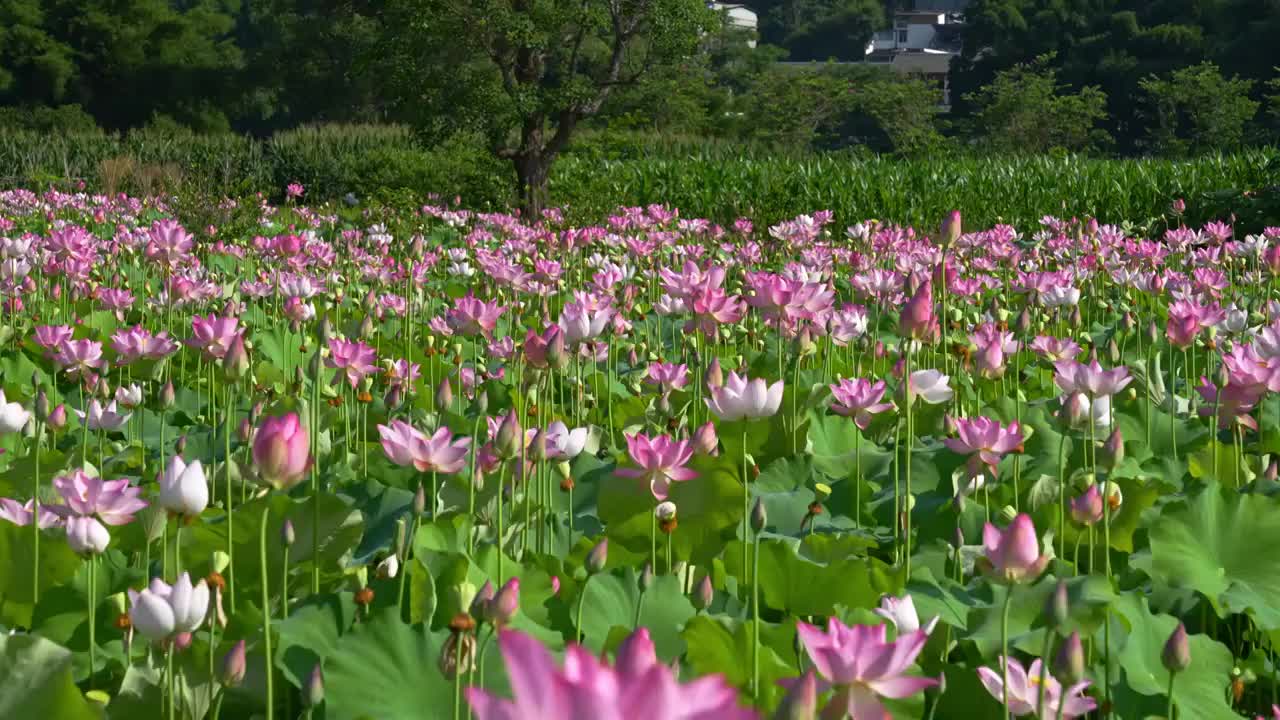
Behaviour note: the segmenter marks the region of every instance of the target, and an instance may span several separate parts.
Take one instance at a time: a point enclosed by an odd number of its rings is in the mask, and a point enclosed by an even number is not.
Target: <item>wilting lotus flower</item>
[[[619,469],[614,472],[619,476],[647,481],[654,496],[659,501],[667,499],[670,483],[692,480],[697,477],[697,473],[685,467],[692,457],[693,450],[689,440],[676,441],[665,435],[651,438],[644,434],[625,435],[631,460],[640,467]]]
[[[834,399],[832,410],[840,415],[852,418],[859,429],[865,430],[870,424],[873,415],[886,411],[894,406],[890,403],[881,402],[887,387],[884,381],[871,382],[865,379],[842,379],[838,383],[830,386]]]
[[[194,632],[203,622],[208,614],[209,598],[209,588],[203,579],[193,586],[189,574],[184,571],[171,586],[159,578],[153,578],[149,586],[140,592],[128,589],[130,604],[129,615],[133,628],[155,643],[168,640],[177,634]]]
[[[1096,708],[1096,702],[1083,694],[1091,684],[1089,680],[1082,681],[1066,689],[1064,693],[1061,683],[1044,671],[1044,686],[1041,685],[1042,659],[1036,658],[1026,670],[1016,659],[1001,657],[1001,667],[1007,671],[1009,711],[1014,717],[1035,714],[1040,702],[1040,695],[1043,687],[1043,718],[1074,718],[1082,716]],[[1003,702],[1005,689],[1005,679],[1001,673],[986,667],[982,667],[977,671],[984,686],[993,697]]]
[[[888,718],[889,714],[881,702],[880,697],[895,699],[905,698],[937,685],[938,680],[904,674],[923,649],[928,637],[928,630],[918,630],[899,633],[894,642],[887,642],[886,625],[872,626],[857,625],[849,627],[834,617],[829,619],[827,632],[803,622],[797,622],[797,632],[814,667],[820,675],[819,693],[833,687],[837,691],[829,702],[828,711],[841,709],[854,718]]]
[[[295,412],[283,416],[266,418],[256,431],[252,451],[254,461],[262,480],[278,490],[288,489],[302,479],[310,465],[309,437]]]
[[[86,424],[89,430],[117,431],[126,425],[131,417],[131,413],[117,413],[117,403],[113,400],[104,408],[97,398],[90,401],[88,414],[80,410],[75,410],[76,415]]]
[[[158,479],[160,490],[158,502],[163,507],[171,512],[189,517],[198,517],[208,505],[208,486],[201,462],[197,459],[187,465],[180,456],[175,456],[170,459],[169,465]]]
[[[1009,584],[1031,583],[1041,575],[1050,561],[1050,556],[1042,554],[1034,525],[1030,517],[1024,513],[1016,516],[1010,526],[1002,532],[990,523],[984,524],[983,539],[984,545],[983,572],[997,581]]]
[[[8,402],[2,389],[0,389],[0,433],[11,433],[20,431],[26,424],[30,418],[30,412],[19,403],[12,403]]]
[[[882,598],[880,606],[874,610],[876,614],[891,622],[895,627],[899,635],[913,633],[920,629],[919,619],[911,594],[906,594],[901,599],[887,595]],[[934,617],[925,625],[924,630],[925,635],[930,634],[940,618]]]
[[[82,555],[93,555],[100,554],[105,551],[110,541],[110,534],[106,527],[93,516],[73,516],[68,518],[65,523],[68,544],[75,553]]]
[[[555,658],[535,639],[518,631],[502,630],[498,638],[511,682],[513,699],[507,700],[475,687],[467,689],[467,700],[478,720],[584,720],[596,718],[614,720],[751,720],[755,713],[737,706],[737,692],[718,675],[705,676],[681,685],[672,669],[658,660],[647,630],[641,627],[619,647],[615,667],[607,666],[586,648],[571,644],[566,650],[563,670],[557,666]]]
[[[783,397],[784,385],[782,379],[768,386],[763,378],[749,379],[732,371],[723,386],[709,388],[710,397],[703,399],[710,410],[723,421],[730,421],[768,417],[777,413]]]
[[[132,485],[128,479],[106,480],[88,475],[79,469],[69,474],[56,477],[51,482],[66,504],[47,507],[65,518],[77,515],[98,517],[105,524],[115,526],[123,525],[132,521],[135,513],[147,506],[147,502],[140,498],[141,489]]]

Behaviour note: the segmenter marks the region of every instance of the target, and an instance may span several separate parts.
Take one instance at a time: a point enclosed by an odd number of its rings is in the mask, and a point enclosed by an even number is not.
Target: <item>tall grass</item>
[[[834,210],[840,223],[875,218],[929,227],[948,210],[959,207],[973,226],[1005,221],[1026,229],[1045,214],[1091,216],[1108,222],[1143,221],[1163,215],[1174,198],[1185,197],[1192,208],[1219,215],[1233,208],[1219,200],[1276,184],[1280,175],[1280,150],[1262,149],[1185,160],[1088,158],[1076,156],[982,157],[948,154],[909,159],[849,153],[807,155],[774,153],[770,148],[684,138],[622,137],[589,134],[552,169],[552,199],[578,221],[596,221],[619,206],[661,203],[678,207],[685,217],[707,217],[723,223],[745,215],[765,224],[821,209]],[[25,132],[0,132],[0,184],[35,186],[82,179],[95,191],[167,187],[178,174],[184,189],[213,195],[280,194],[287,183],[302,182],[312,203],[346,195],[421,204],[431,192],[447,198],[459,195],[470,208],[507,208],[512,198],[510,167],[487,153],[479,137],[463,137],[429,148],[400,126],[334,125],[298,128],[263,140],[243,136],[141,131],[120,135],[93,133],[51,136]]]

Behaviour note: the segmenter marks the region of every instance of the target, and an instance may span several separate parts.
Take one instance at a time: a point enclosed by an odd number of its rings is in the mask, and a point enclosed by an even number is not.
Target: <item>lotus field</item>
[[[1042,220],[1036,227],[964,227],[959,211],[924,229],[817,213],[765,228],[744,218],[723,227],[662,207],[626,208],[590,227],[569,227],[555,210],[533,221],[439,205],[411,212],[304,204],[304,188],[290,186],[285,204],[223,200],[208,226],[153,198],[0,192],[0,519],[0,718],[478,718],[482,720],[836,718],[1279,718],[1280,673],[1280,227],[1249,235],[1223,223],[1184,227],[1176,201],[1158,231],[1144,237],[1120,218]]]

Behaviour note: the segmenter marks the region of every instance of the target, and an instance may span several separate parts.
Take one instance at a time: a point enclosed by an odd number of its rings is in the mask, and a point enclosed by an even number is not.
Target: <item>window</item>
[[[907,43],[908,39],[908,30],[899,30],[897,36],[897,42],[901,44]]]

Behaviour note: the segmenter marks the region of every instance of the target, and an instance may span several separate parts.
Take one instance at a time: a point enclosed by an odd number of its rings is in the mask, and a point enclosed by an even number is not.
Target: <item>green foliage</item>
[[[1150,125],[1148,142],[1155,151],[1167,154],[1229,150],[1239,147],[1244,140],[1246,126],[1254,117],[1260,104],[1248,96],[1255,82],[1237,77],[1225,78],[1214,63],[1203,63],[1194,67],[1179,69],[1166,78],[1152,77],[1141,80],[1140,86],[1147,96],[1153,121]]]
[[[0,676],[6,679],[0,689],[0,716],[8,718],[31,718],[44,717],[71,720],[90,720],[100,717],[100,712],[91,705],[75,686],[70,675],[72,655],[68,650],[37,636],[0,634]]]
[[[1066,91],[1057,81],[1057,72],[1048,66],[1051,57],[1045,56],[1032,63],[1018,65],[1011,69],[997,73],[994,83],[964,97],[977,108],[974,114],[975,127],[986,145],[999,152],[1022,153],[1041,153],[1053,150],[1088,151],[1099,149],[1108,142],[1107,134],[1096,127],[1106,115],[1106,95],[1097,87],[1086,87],[1075,93]]]

